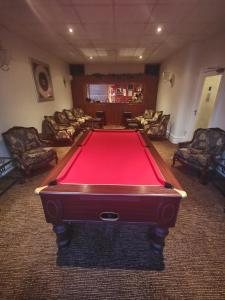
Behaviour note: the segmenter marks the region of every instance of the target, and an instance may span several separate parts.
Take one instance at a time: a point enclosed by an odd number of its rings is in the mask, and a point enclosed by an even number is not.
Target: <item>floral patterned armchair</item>
[[[165,138],[166,136],[167,128],[170,117],[170,115],[163,115],[160,119],[160,121],[159,122],[155,122],[149,123],[143,127],[146,133],[149,137],[160,138]]]
[[[69,121],[66,116],[64,112],[62,112],[56,111],[54,114],[55,121],[60,125],[64,125],[68,127],[73,126],[75,130],[75,131],[79,131],[80,128],[79,123],[80,122],[74,121]]]
[[[85,119],[85,121],[91,120],[93,118],[90,116],[85,114],[83,110],[84,109],[78,108],[73,108],[73,110],[72,110],[75,116],[79,116],[77,117]]]
[[[92,117],[87,115],[86,116],[83,110],[84,109],[78,108],[73,108],[72,111],[74,115],[79,121],[84,123],[89,120],[93,118]]]
[[[81,127],[82,128],[86,127],[84,126],[85,124],[85,119],[84,119],[81,117],[80,117],[78,113],[76,114],[75,115],[73,110],[64,109],[63,111],[67,118],[70,122],[78,122]]]
[[[48,164],[50,161],[55,160],[57,164],[58,157],[55,150],[47,148],[43,148],[50,146],[46,142],[42,141],[39,137],[38,131],[33,127],[13,127],[2,134],[7,147],[11,154],[17,161],[20,168],[24,171],[26,175],[29,175],[31,171],[39,168],[43,166]]]
[[[144,125],[149,124],[152,123],[150,124],[158,123],[160,122],[163,115],[163,111],[154,111],[151,117],[148,117],[144,118],[140,121],[142,126],[146,126]]]
[[[153,116],[155,112],[154,110],[150,109],[145,109],[144,113],[142,113],[144,114],[135,118],[140,124],[143,120],[147,119],[151,119]]]
[[[75,130],[73,126],[61,125],[57,124],[53,116],[45,116],[42,125],[42,133],[44,138],[49,139],[58,143],[63,143],[70,144],[73,142],[73,138],[75,133]]]
[[[214,165],[214,160],[217,159],[217,160],[221,158],[225,147],[225,132],[219,128],[210,128],[204,129],[200,128],[195,131],[192,141],[188,142],[180,143],[177,150],[174,154],[173,159],[173,167],[175,164],[176,160],[180,161],[180,162],[191,166],[201,171],[201,183],[207,183],[208,176],[209,172],[213,169]]]

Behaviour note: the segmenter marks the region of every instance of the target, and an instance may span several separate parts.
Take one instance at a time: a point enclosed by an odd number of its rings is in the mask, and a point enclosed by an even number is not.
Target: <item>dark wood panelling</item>
[[[72,90],[73,102],[74,107],[79,107],[83,108],[85,112],[93,116],[95,116],[96,111],[105,111],[107,124],[120,124],[122,120],[122,115],[124,111],[131,111],[134,116],[141,115],[146,108],[152,109],[156,109],[156,102],[158,86],[158,77],[149,75],[130,75],[96,75],[76,76],[72,81],[71,86]],[[144,98],[143,103],[138,103],[134,104],[130,103],[90,103],[86,101],[86,85],[92,83],[100,84],[101,83],[114,84],[120,82],[138,82],[142,83],[144,91],[143,92],[143,96]]]

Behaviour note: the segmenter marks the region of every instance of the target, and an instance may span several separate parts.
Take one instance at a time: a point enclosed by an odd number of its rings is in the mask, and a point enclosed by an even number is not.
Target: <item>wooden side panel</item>
[[[175,225],[177,214],[179,208],[180,200],[178,197],[152,196],[151,195],[145,196],[138,196],[106,195],[61,194],[60,197],[53,194],[49,194],[41,197],[46,219],[47,222],[55,224],[62,224],[63,222],[90,221],[103,221],[100,216],[104,213],[109,213],[116,214],[119,222],[130,222],[156,224],[159,226],[167,227],[171,227]]]

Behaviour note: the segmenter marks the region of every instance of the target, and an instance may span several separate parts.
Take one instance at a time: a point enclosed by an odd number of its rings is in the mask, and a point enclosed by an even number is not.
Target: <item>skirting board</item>
[[[167,132],[167,136],[170,142],[174,144],[178,144],[178,143],[186,141],[186,137],[184,136],[181,137],[173,135],[173,134],[168,131]]]

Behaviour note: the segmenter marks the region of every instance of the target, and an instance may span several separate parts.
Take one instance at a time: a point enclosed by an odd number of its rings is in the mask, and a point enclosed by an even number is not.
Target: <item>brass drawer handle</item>
[[[113,212],[102,212],[99,216],[102,221],[115,221],[119,220],[119,215],[117,213]]]

